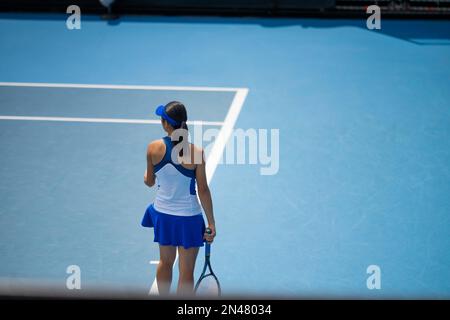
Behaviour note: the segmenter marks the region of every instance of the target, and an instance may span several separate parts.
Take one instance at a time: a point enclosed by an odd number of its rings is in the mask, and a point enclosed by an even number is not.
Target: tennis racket
[[[195,286],[195,294],[201,296],[221,296],[221,289],[219,281],[217,277],[214,273],[211,266],[210,260],[211,244],[206,241],[205,248],[205,262],[202,273],[200,277]],[[212,233],[211,229],[207,228],[206,231],[207,235]]]

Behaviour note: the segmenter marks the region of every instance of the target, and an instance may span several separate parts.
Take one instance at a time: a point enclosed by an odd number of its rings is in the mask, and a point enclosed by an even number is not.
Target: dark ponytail
[[[185,106],[181,102],[175,101],[171,101],[173,102],[169,102],[165,107],[165,110],[168,116],[174,120],[177,121],[177,125],[173,126],[174,130],[182,128],[183,129],[188,130],[187,121],[187,112]],[[181,136],[178,141],[172,141],[173,146],[175,146],[179,143],[183,141],[183,137]],[[183,150],[182,148],[179,155],[182,157],[183,155]]]
[[[182,121],[179,127],[180,128],[187,130],[188,130],[187,124],[186,121]]]

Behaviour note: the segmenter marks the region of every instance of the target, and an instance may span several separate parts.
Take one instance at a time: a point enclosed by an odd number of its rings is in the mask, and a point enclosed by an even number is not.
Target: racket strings
[[[219,296],[220,294],[220,286],[218,281],[214,276],[213,274],[208,274],[203,277],[199,282],[196,289],[196,294],[202,296]]]

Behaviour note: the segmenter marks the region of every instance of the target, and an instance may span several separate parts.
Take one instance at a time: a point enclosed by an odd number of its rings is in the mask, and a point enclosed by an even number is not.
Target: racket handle
[[[207,242],[206,241],[205,248],[205,254],[208,258],[210,256],[211,246],[211,244]],[[212,233],[212,230],[210,228],[206,228],[205,233],[210,234]]]

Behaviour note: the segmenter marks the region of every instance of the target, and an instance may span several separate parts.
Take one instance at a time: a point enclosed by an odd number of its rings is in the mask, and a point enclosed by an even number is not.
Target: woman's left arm
[[[144,174],[144,182],[147,186],[152,187],[155,183],[154,167],[152,161],[152,146],[151,142],[148,146],[147,151],[147,168]]]

